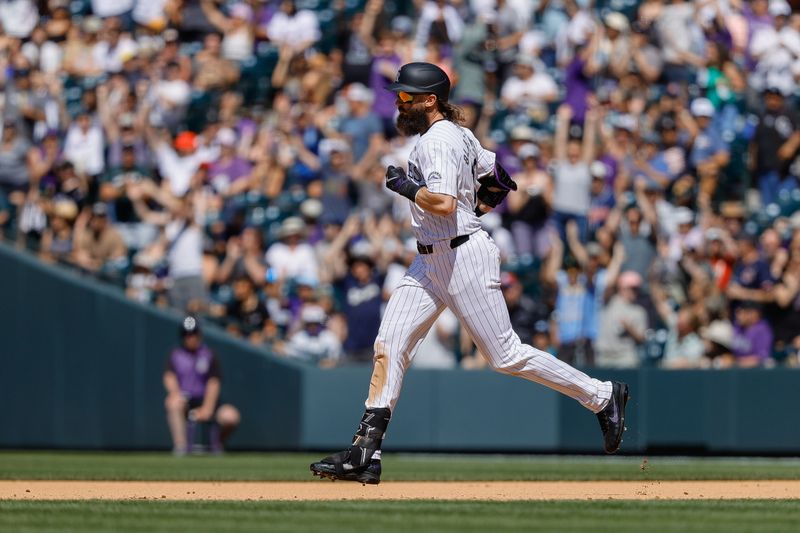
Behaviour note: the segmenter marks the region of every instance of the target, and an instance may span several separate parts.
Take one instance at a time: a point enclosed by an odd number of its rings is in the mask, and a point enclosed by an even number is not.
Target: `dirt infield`
[[[800,499],[800,481],[680,481],[514,482],[386,482],[378,486],[363,486],[355,483],[320,481],[298,482],[147,482],[83,481],[23,481],[0,481],[0,500],[129,499],[180,500],[355,500],[365,499],[398,500],[416,499],[431,500],[579,500],[608,499],[643,500],[654,499]]]

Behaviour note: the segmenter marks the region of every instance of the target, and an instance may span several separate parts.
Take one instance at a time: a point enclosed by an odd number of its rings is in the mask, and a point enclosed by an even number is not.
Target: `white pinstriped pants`
[[[498,249],[487,233],[481,230],[471,235],[468,241],[455,249],[450,249],[448,241],[435,243],[433,253],[417,256],[398,287],[391,295],[375,343],[374,366],[368,398],[365,404],[367,408],[389,408],[393,411],[399,396],[404,375],[424,337],[445,306],[452,310],[494,370],[528,379],[570,396],[594,413],[604,408],[611,396],[612,384],[594,379],[549,354],[522,343],[512,328],[506,304],[500,288],[500,261]]]

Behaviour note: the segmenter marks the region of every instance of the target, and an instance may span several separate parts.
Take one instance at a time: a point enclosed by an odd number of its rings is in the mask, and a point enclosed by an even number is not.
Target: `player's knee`
[[[165,407],[167,411],[174,412],[176,411],[181,412],[185,410],[186,406],[186,400],[181,397],[169,395],[165,400]]]
[[[486,358],[490,367],[495,371],[506,374],[515,375],[519,374],[523,369],[525,365],[525,361],[521,359],[512,356],[507,352],[505,353],[501,353],[487,354]]]
[[[373,363],[382,363],[386,366],[388,366],[389,362],[397,360],[397,357],[403,355],[405,351],[402,346],[405,346],[391,335],[379,334],[373,346],[374,350]]]
[[[218,407],[216,419],[218,424],[222,426],[231,427],[235,427],[239,425],[241,418],[240,412],[234,406],[227,404]]]

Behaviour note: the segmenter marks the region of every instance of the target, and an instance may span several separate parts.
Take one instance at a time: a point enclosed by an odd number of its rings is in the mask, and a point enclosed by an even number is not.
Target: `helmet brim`
[[[395,82],[386,87],[387,90],[395,93],[402,92],[406,92],[414,94],[434,94],[430,91],[422,90],[418,87],[413,86]]]

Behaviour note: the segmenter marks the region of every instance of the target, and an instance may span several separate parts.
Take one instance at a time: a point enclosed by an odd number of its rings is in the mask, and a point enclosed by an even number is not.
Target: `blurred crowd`
[[[614,367],[714,368],[797,364],[800,345],[800,135],[796,110],[800,67],[800,16],[786,0],[413,0],[0,0],[0,116],[0,223],[2,238],[55,262],[118,285],[134,300],[194,313],[280,355],[326,366],[369,362],[383,306],[416,253],[406,200],[384,189],[387,165],[404,165],[414,142],[396,133],[394,95],[385,90],[402,64],[414,60],[436,63],[452,78],[451,102],[463,107],[468,125],[521,186],[481,222],[501,248],[504,273],[501,282],[515,329],[524,341],[575,364]],[[481,358],[451,312],[444,311],[421,346],[415,364],[428,367],[481,366]]]

